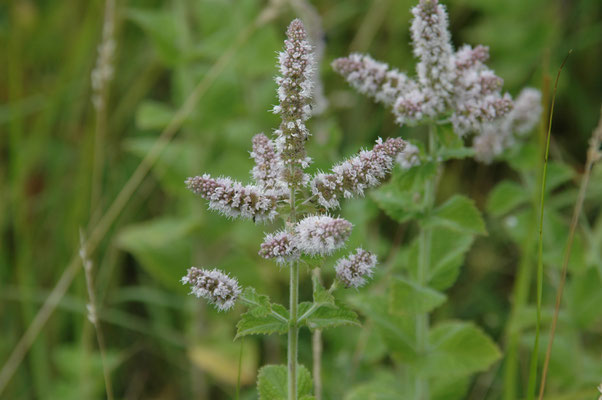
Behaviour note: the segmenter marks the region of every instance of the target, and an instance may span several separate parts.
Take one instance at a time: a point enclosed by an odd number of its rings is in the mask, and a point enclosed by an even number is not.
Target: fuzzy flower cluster
[[[505,150],[513,146],[516,140],[514,134],[522,136],[531,131],[538,122],[542,111],[541,100],[541,94],[538,90],[531,88],[524,88],[515,101],[513,110],[502,118],[493,122],[484,125],[480,134],[473,139],[473,147],[475,151],[475,158],[480,161],[486,163],[490,163]]]
[[[277,214],[276,209],[279,197],[274,193],[262,190],[259,186],[249,185],[245,186],[229,178],[213,178],[207,174],[203,175],[189,178],[185,182],[189,190],[196,194],[200,195],[204,198],[209,201],[209,208],[217,211],[228,217],[237,218],[237,217],[250,218],[256,221],[272,220]]]
[[[283,179],[287,182],[299,187],[306,182],[307,178],[303,171],[311,161],[306,155],[305,144],[310,135],[305,123],[311,116],[311,100],[313,76],[315,67],[312,49],[307,37],[307,33],[301,21],[296,19],[288,27],[284,51],[279,54],[279,63],[281,76],[277,77],[279,105],[274,107],[273,112],[281,115],[282,121],[279,128],[275,133],[278,137],[277,144],[285,167]]]
[[[335,267],[337,277],[347,288],[352,287],[357,288],[363,286],[366,282],[366,277],[371,277],[373,273],[373,270],[377,262],[377,259],[375,255],[360,248],[357,248],[355,253],[353,253],[346,257],[338,260]]]
[[[305,218],[298,223],[295,228],[295,234],[297,241],[296,245],[304,254],[325,256],[344,246],[345,242],[350,236],[352,228],[352,224],[344,219],[340,218],[334,218],[324,215],[319,216],[310,216]]]
[[[221,311],[228,310],[234,306],[241,292],[239,285],[236,279],[230,277],[218,269],[209,270],[192,267],[188,269],[187,274],[181,280],[182,284],[187,284],[191,286],[191,293],[200,298],[204,298],[217,307]]]
[[[399,125],[414,124],[424,120],[449,119],[456,133],[460,136],[483,131],[484,127],[507,116],[513,108],[513,102],[509,94],[501,92],[503,80],[495,75],[485,64],[489,57],[488,48],[480,45],[475,47],[465,45],[455,52],[452,47],[445,7],[436,0],[420,0],[419,4],[412,9],[413,18],[411,32],[414,54],[418,59],[415,78],[411,78],[395,69],[390,69],[388,65],[374,60],[366,55],[355,54],[333,61],[333,68],[345,78],[358,91],[391,108]],[[536,106],[526,113],[536,119],[540,116]]]
[[[349,198],[363,195],[365,190],[379,185],[391,170],[397,157],[405,148],[406,142],[399,138],[391,138],[383,141],[379,138],[372,150],[363,150],[357,155],[345,161],[334,166],[330,173],[318,173],[311,182],[312,193],[317,197],[319,203],[328,209],[339,207],[339,201],[340,197]]]
[[[265,134],[261,133],[254,136],[252,140],[252,148],[251,157],[255,160],[255,165],[252,170],[252,175],[255,181],[263,190],[273,190],[279,193],[284,193],[287,189],[285,182],[281,179],[284,171],[284,165],[279,155],[276,151],[274,143]]]
[[[420,164],[420,152],[417,146],[407,142],[405,149],[397,155],[396,160],[400,167],[405,170],[409,169]]]
[[[259,255],[267,259],[275,259],[278,263],[283,264],[296,260],[300,254],[297,244],[296,236],[292,233],[284,231],[266,235],[264,241],[260,247]]]

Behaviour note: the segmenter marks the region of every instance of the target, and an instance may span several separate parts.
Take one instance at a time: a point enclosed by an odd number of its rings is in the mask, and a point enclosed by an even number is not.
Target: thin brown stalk
[[[240,34],[230,48],[225,51],[193,90],[184,103],[161,134],[119,193],[107,211],[100,219],[98,223],[94,228],[85,244],[87,251],[91,256],[112,225],[128,203],[165,148],[194,109],[199,100],[224,69],[236,52],[246,41],[256,29],[272,20],[278,15],[280,2],[274,1],[245,29],[241,30]],[[33,343],[65,294],[81,267],[81,261],[75,253],[49,296],[40,309],[27,329],[14,348],[11,354],[0,371],[0,395],[2,394],[20,364]]]
[[[93,264],[86,251],[84,234],[82,230],[80,233],[80,241],[81,245],[80,250],[80,258],[84,268],[87,292],[89,297],[88,312],[88,318],[95,330],[101,359],[104,377],[106,395],[108,400],[114,400],[110,372],[107,362],[106,355],[106,348],[104,338],[98,317],[97,304],[93,280],[92,273]]]
[[[600,120],[590,139],[585,168],[581,183],[577,200],[574,208],[569,230],[569,234],[563,258],[561,277],[560,282],[557,289],[554,314],[550,330],[550,335],[548,343],[544,362],[539,393],[539,400],[543,400],[549,364],[559,313],[563,291],[566,280],[567,273],[574,237],[581,213],[587,190],[593,166],[601,158],[600,147],[602,140],[602,107]]]

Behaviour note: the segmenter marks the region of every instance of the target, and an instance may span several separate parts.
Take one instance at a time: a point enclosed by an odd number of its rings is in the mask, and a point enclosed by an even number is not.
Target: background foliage
[[[275,52],[281,48],[285,26],[298,14],[285,1],[274,19],[249,29],[268,2],[257,0],[132,0],[118,1],[115,70],[108,103],[100,208],[105,211],[199,81],[206,78],[209,86],[149,174],[133,194],[92,255],[96,289],[115,390],[119,398],[180,398],[225,399],[234,396],[241,342],[232,342],[240,309],[223,316],[187,295],[179,280],[188,266],[219,266],[280,303],[286,298],[286,274],[257,255],[262,228],[245,221],[227,221],[209,212],[183,187],[184,178],[205,171],[246,180],[252,163],[248,156],[252,135],[277,127],[277,117],[266,111],[275,103]],[[78,230],[91,231],[91,183],[96,123],[91,101],[90,74],[95,65],[105,1],[14,0],[0,4],[0,236],[0,365],[6,360],[79,247]],[[574,49],[560,82],[553,128],[545,243],[544,329],[550,320],[568,224],[589,137],[597,121],[602,95],[602,4],[595,0],[562,1],[460,0],[447,2],[454,43],[487,44],[491,51],[491,64],[512,94],[529,84],[549,93],[549,78],[569,49]],[[485,215],[487,236],[456,236],[445,252],[468,253],[457,260],[457,284],[446,292],[447,302],[435,311],[433,320],[472,320],[494,338],[505,355],[492,368],[440,398],[499,399],[512,388],[524,394],[534,318],[534,249],[540,137],[535,134],[527,145],[507,155],[506,160],[486,167],[468,159],[448,161],[436,202],[442,204],[456,194],[468,195]],[[354,92],[328,67],[331,60],[354,51],[366,52],[401,69],[413,69],[408,30],[412,1],[374,0],[314,1],[321,18],[327,44],[321,72],[330,107],[311,121],[310,153],[316,158],[315,168],[323,168],[383,135],[421,140],[426,134],[422,129],[397,128],[390,113]],[[602,220],[598,217],[602,186],[602,169],[595,170],[576,243],[549,378],[549,399],[593,399],[602,377]],[[103,377],[93,329],[86,319],[87,294],[84,277],[80,271],[3,394],[8,399],[94,399],[104,397]],[[324,333],[324,398],[366,399],[371,386],[395,387],[395,356],[375,321],[364,321],[364,327],[343,326]],[[410,239],[413,225],[396,222],[380,191],[365,199],[348,202],[341,211],[356,223],[349,248],[360,242],[377,251],[382,267],[372,286],[350,294],[348,303],[364,313],[391,269],[403,268],[412,257]],[[282,337],[244,338],[240,398],[254,398],[257,365],[282,363],[286,356]],[[300,337],[301,363],[311,367],[310,337],[306,330]],[[516,382],[506,378],[504,362],[513,351],[517,359]],[[512,309],[519,280],[526,291],[522,306]],[[301,298],[311,298],[311,281],[302,281]],[[402,294],[412,292],[401,280],[401,298],[391,300],[408,305]],[[400,399],[394,390],[380,399]],[[223,54],[232,48],[236,51],[224,63]],[[438,287],[446,290],[451,284],[442,281]]]

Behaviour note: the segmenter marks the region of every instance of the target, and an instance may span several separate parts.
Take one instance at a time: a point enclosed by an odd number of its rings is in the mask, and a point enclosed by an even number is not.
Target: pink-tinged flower
[[[454,59],[457,71],[465,70],[473,67],[479,63],[485,63],[489,58],[489,48],[486,46],[479,45],[473,48],[469,45],[464,45],[454,54]]]
[[[420,165],[420,153],[418,147],[410,143],[407,143],[406,148],[398,154],[395,161],[399,164],[402,169],[406,170],[418,165]]]
[[[424,94],[425,101],[422,106],[422,113],[428,117],[434,117],[445,110],[453,89],[454,69],[453,52],[449,30],[447,14],[443,5],[439,4],[438,0],[420,0],[419,4],[411,10],[414,17],[411,27],[411,34],[414,52],[419,61],[416,67],[419,83]]]
[[[392,106],[400,95],[416,88],[416,83],[410,79],[403,73],[395,69],[390,69],[386,63],[376,61],[367,55],[353,53],[347,57],[336,59],[332,64],[333,69],[344,77],[351,86],[361,93],[375,100],[388,106]]]
[[[305,218],[298,223],[295,228],[297,247],[304,253],[310,255],[327,255],[344,246],[345,242],[351,234],[352,224],[344,219],[340,218],[333,218],[329,216],[311,216]]]
[[[491,163],[495,157],[499,156],[507,149],[513,146],[516,142],[516,136],[522,136],[532,130],[539,120],[542,112],[541,99],[541,94],[538,90],[530,88],[525,88],[519,95],[515,101],[513,109],[503,117],[492,122],[484,124],[481,128],[479,135],[474,138],[473,145],[475,152],[475,159],[485,163]]]
[[[389,138],[384,142],[379,138],[372,150],[363,150],[356,156],[334,166],[331,173],[320,173],[316,175],[311,183],[312,191],[321,205],[329,209],[338,207],[340,197],[349,198],[363,194],[366,189],[379,185],[386,177],[393,167],[396,156],[406,147],[406,142],[399,138]]]
[[[273,142],[265,134],[261,133],[254,136],[252,140],[253,146],[253,150],[250,155],[255,160],[255,165],[252,170],[252,175],[256,183],[264,190],[272,190],[282,192],[286,192],[286,183],[282,180],[282,176],[284,168],[282,161],[277,153]]]
[[[241,289],[236,279],[230,277],[218,269],[209,270],[192,267],[188,269],[187,274],[180,281],[184,284],[189,284],[191,287],[191,293],[200,298],[204,298],[216,306],[218,310],[223,311],[228,310],[233,307],[241,292]]]
[[[189,178],[185,181],[188,189],[209,201],[209,209],[215,210],[226,216],[234,218],[240,217],[253,219],[255,221],[271,220],[277,215],[276,206],[279,198],[277,194],[272,191],[265,191],[256,186],[252,185],[243,186],[241,183],[234,181],[229,178],[212,178],[209,174]]]
[[[259,255],[267,259],[274,258],[277,262],[282,264],[287,263],[296,259],[299,257],[299,251],[296,245],[296,239],[294,233],[283,231],[272,234],[268,234],[261,245]]]
[[[279,64],[281,76],[277,77],[279,105],[274,107],[273,111],[281,116],[282,121],[279,128],[275,132],[278,138],[276,142],[281,158],[285,165],[284,174],[284,180],[295,187],[306,183],[306,177],[303,171],[311,161],[306,155],[305,142],[310,135],[305,122],[311,115],[311,100],[313,76],[315,67],[312,48],[307,38],[307,33],[300,19],[294,19],[288,27],[284,51],[279,54]]]
[[[366,282],[366,278],[372,276],[374,268],[377,262],[377,259],[375,255],[360,248],[357,248],[355,253],[353,253],[346,257],[338,260],[335,267],[337,277],[347,288],[352,287],[357,288],[363,286]]]

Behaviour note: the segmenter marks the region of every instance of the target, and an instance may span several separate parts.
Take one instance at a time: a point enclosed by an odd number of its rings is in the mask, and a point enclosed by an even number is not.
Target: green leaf
[[[494,362],[500,358],[501,354],[496,344],[478,327],[471,323],[454,321],[439,324],[432,329],[429,334],[430,351],[426,358],[425,373],[431,376],[456,376],[460,377],[487,370]]]
[[[530,199],[526,190],[519,184],[515,182],[506,180],[498,184],[491,192],[488,199],[486,209],[494,216],[499,217],[513,210]]]
[[[284,334],[288,332],[288,323],[284,321],[272,314],[258,314],[252,310],[243,314],[240,320],[237,324],[237,333],[235,339],[243,336],[255,334],[262,334],[267,335],[275,333]]]
[[[149,10],[143,9],[129,8],[125,11],[127,17],[142,28],[150,38],[155,49],[163,62],[169,65],[173,65],[184,55],[183,49],[176,45],[181,42],[178,37],[178,30],[176,24],[176,19],[171,13],[161,10]]]
[[[445,302],[446,296],[439,292],[428,287],[421,286],[415,283],[402,278],[397,278],[391,283],[389,299],[389,309],[392,314],[407,315],[413,315],[421,313],[427,313]]]
[[[283,365],[268,365],[261,368],[258,375],[258,380],[257,387],[260,400],[288,400],[288,389],[287,378],[288,374],[287,367]],[[306,398],[307,400],[311,399],[312,383],[310,372],[302,365],[297,365],[297,396],[302,399]]]
[[[151,129],[161,129],[167,126],[171,121],[174,115],[174,111],[168,105],[155,101],[147,100],[142,102],[136,111],[136,126],[140,129],[144,130]]]
[[[272,306],[269,300],[269,297],[265,295],[259,295],[254,288],[250,287],[246,287],[240,297],[249,308],[249,311],[251,311],[256,315],[263,315],[268,314],[272,310]]]
[[[474,204],[472,200],[464,196],[459,195],[455,195],[436,209],[434,211],[432,215],[427,221],[427,225],[436,226],[444,226],[458,231],[467,232],[478,234],[486,234],[485,225],[480,212]]]
[[[323,329],[335,327],[343,325],[360,325],[357,314],[342,304],[338,304],[333,307],[320,307],[303,320],[303,322],[310,330],[319,329]],[[308,310],[312,307],[313,303],[304,302],[299,305],[299,315],[303,315]]]
[[[189,255],[192,250],[190,234],[198,225],[198,221],[193,218],[187,217],[185,218],[161,218],[126,226],[117,236],[117,246],[131,253],[150,276],[169,287],[185,290],[179,279],[185,274],[189,261]]]
[[[313,302],[321,307],[323,306],[330,307],[335,307],[334,297],[329,291],[325,289],[319,281],[318,276],[313,275],[312,279],[313,285]]]
[[[345,396],[345,400],[401,400],[413,398],[413,393],[411,393],[411,388],[405,387],[400,382],[399,378],[390,373],[386,372],[380,374],[375,378],[368,382],[355,387]]]

